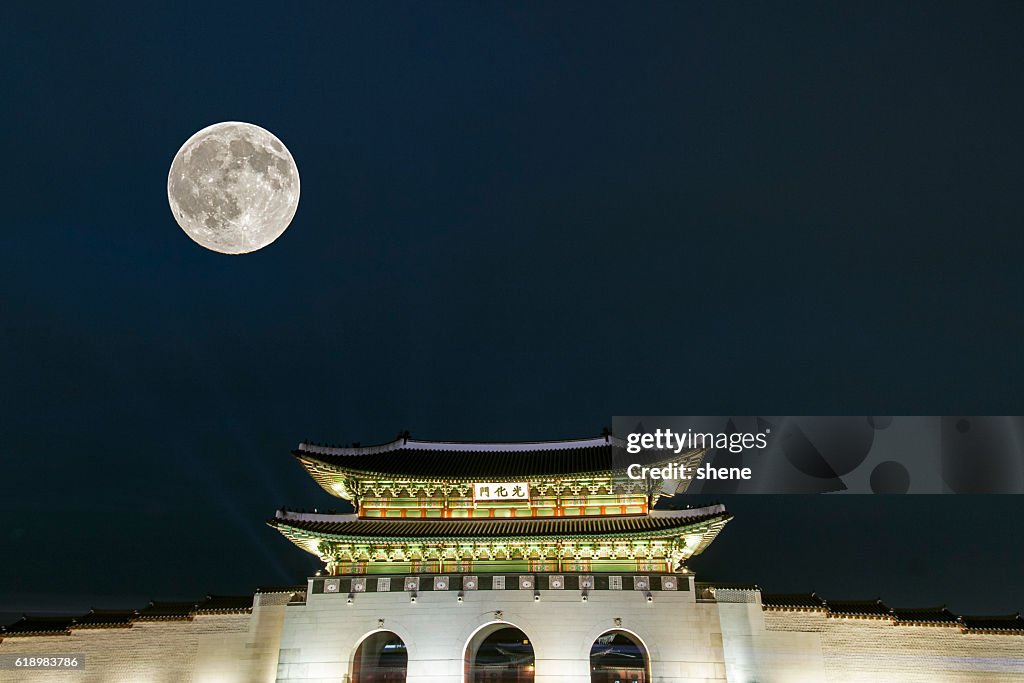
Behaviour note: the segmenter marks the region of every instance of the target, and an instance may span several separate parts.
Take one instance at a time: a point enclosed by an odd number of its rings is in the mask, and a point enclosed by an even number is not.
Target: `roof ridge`
[[[413,439],[409,437],[399,437],[389,442],[367,446],[327,446],[306,442],[299,442],[297,452],[324,455],[365,455],[403,450],[470,452],[542,452],[552,450],[578,449],[603,446],[622,441],[610,435],[593,437],[532,441],[460,441]]]
[[[726,509],[724,504],[718,503],[695,508],[689,508],[678,510],[665,510],[653,509],[649,511],[649,516],[663,518],[685,518],[703,516],[708,514],[725,513]]]
[[[314,513],[298,512],[278,509],[275,513],[275,519],[297,521],[345,522],[354,521],[360,519],[357,513]],[[405,520],[391,520],[394,521],[407,521]],[[407,520],[410,521],[423,521],[421,520]]]

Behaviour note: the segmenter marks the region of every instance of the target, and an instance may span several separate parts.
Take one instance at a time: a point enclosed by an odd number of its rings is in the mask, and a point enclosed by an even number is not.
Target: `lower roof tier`
[[[284,532],[288,528],[324,536],[365,539],[476,539],[561,537],[565,538],[613,536],[663,532],[669,537],[684,527],[709,520],[729,517],[722,504],[695,509],[676,511],[652,511],[649,515],[588,517],[472,519],[429,519],[425,520],[393,519],[365,519],[353,514],[319,514],[280,512],[268,523]]]
[[[531,552],[544,557],[584,557],[598,559],[623,553],[667,557],[678,563],[702,552],[731,518],[722,504],[688,510],[654,511],[646,515],[597,517],[455,520],[370,520],[351,515],[316,514],[281,512],[267,523],[298,546],[328,562],[363,560],[371,562],[393,562],[397,560],[458,558],[469,557],[473,559],[523,556]]]

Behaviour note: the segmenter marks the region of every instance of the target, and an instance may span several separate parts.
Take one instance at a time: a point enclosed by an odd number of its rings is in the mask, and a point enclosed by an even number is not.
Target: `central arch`
[[[646,683],[650,682],[649,669],[649,656],[646,649],[639,639],[625,630],[612,630],[604,633],[595,640],[591,648],[590,657],[591,683]]]
[[[464,683],[533,683],[535,668],[535,657],[532,641],[522,630],[511,624],[503,622],[496,622],[478,630],[467,644],[464,656]]]
[[[406,679],[408,660],[406,645],[400,636],[390,631],[382,630],[373,633],[361,641],[354,654],[351,679],[352,683],[404,683]]]

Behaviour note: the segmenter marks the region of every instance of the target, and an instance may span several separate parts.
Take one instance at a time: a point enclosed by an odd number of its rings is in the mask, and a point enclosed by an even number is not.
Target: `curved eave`
[[[614,472],[608,468],[565,474],[536,474],[459,476],[437,475],[419,475],[356,469],[347,467],[319,458],[315,455],[301,451],[293,451],[293,456],[297,458],[312,478],[330,495],[354,502],[355,495],[345,483],[346,479],[365,481],[407,482],[418,484],[432,484],[437,485],[445,483],[469,484],[484,480],[491,482],[512,482],[536,480],[561,480],[599,478],[612,478]]]
[[[448,482],[471,483],[483,480],[499,482],[523,481],[525,479],[570,479],[600,476],[611,477],[614,470],[606,467],[563,473],[526,473],[507,475],[478,473],[470,476],[441,474],[437,475],[427,475],[377,471],[348,467],[337,462],[305,451],[297,450],[291,453],[297,458],[314,478],[321,476],[339,475],[362,479],[381,481],[405,481],[423,483],[433,483]],[[315,469],[319,467],[326,471]]]
[[[721,516],[716,518],[710,523],[708,531],[704,532],[702,541],[698,545],[687,557],[692,557],[701,554],[715,539],[727,523],[733,519],[733,515],[728,513],[723,513]]]
[[[307,453],[298,450],[291,453],[297,459],[314,481],[332,496],[354,502],[354,494],[348,490],[344,483],[344,475],[349,473],[342,469],[334,467]],[[323,471],[325,469],[330,471]]]
[[[710,525],[705,531],[701,522],[670,529],[616,532],[605,534],[528,535],[508,537],[509,542],[549,542],[555,540],[566,540],[590,542],[625,542],[635,540],[651,540],[670,539],[693,534],[697,532],[704,534],[704,538],[691,556],[703,551],[728,520],[724,519],[721,525]],[[268,520],[268,525],[279,530],[292,541],[291,535],[301,536],[300,541],[319,540],[345,543],[375,545],[410,543],[424,544],[441,543],[468,543],[491,542],[497,536],[462,536],[456,537],[440,535],[432,536],[391,536],[379,538],[372,538],[364,536],[313,532],[294,528],[286,524],[278,524],[276,520]]]
[[[721,510],[703,516],[679,517],[679,524],[658,529],[618,530],[605,533],[571,531],[552,533],[505,536],[484,533],[477,535],[448,535],[444,534],[416,535],[393,534],[369,536],[307,529],[291,524],[289,520],[280,516],[268,521],[268,525],[276,529],[297,546],[319,557],[319,551],[314,549],[322,542],[383,546],[403,544],[492,543],[495,538],[506,538],[515,543],[544,543],[554,541],[564,541],[602,543],[620,543],[641,540],[669,540],[700,535],[700,541],[684,543],[686,560],[703,552],[733,517],[720,506]],[[352,515],[341,516],[319,515],[324,520],[334,517],[348,521],[355,521]],[[591,521],[596,522],[609,519],[596,517],[590,518],[582,517],[572,521]],[[393,525],[412,524],[417,522],[397,522]]]
[[[309,475],[327,492],[333,496],[353,501],[354,495],[345,484],[346,479],[365,481],[407,482],[418,484],[435,484],[450,483],[469,484],[484,480],[491,482],[510,482],[540,480],[566,480],[600,478],[615,479],[615,470],[608,468],[593,469],[570,473],[543,473],[535,474],[456,476],[442,475],[423,475],[376,471],[348,467],[303,451],[293,451],[292,455],[303,465]],[[703,451],[694,452],[693,457],[703,456]],[[659,497],[671,497],[671,494],[660,492]]]

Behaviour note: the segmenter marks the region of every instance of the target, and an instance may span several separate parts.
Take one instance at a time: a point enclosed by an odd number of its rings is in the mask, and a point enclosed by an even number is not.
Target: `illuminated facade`
[[[700,584],[685,564],[706,549],[731,518],[722,505],[671,511],[652,509],[661,491],[613,475],[611,438],[535,443],[451,443],[416,441],[404,435],[388,445],[338,448],[301,444],[293,455],[326,491],[353,504],[353,514],[280,511],[268,523],[301,549],[319,556],[326,568],[301,585],[261,589],[251,598],[210,597],[197,603],[155,603],[136,611],[92,613],[75,617],[27,617],[0,632],[0,659],[79,653],[86,665],[76,671],[0,671],[0,681],[154,681],[320,683],[412,682],[417,683],[644,683],[997,682],[1024,681],[1024,622],[1019,615],[963,618],[942,609],[898,609],[876,601],[826,601],[815,595],[770,595],[753,585]]]
[[[605,617],[608,627],[588,638],[586,652],[544,657],[548,644],[562,640],[554,633],[545,634],[540,644],[537,633],[581,617],[570,612],[591,601],[617,606],[620,612],[652,605],[658,593],[659,612],[667,613],[693,586],[684,562],[705,549],[730,519],[723,506],[674,511],[652,510],[659,493],[646,483],[615,475],[612,436],[580,440],[528,443],[466,443],[415,441],[404,434],[391,443],[374,446],[329,447],[302,443],[293,454],[325,491],[350,502],[356,512],[344,515],[279,511],[270,524],[298,546],[324,561],[329,578],[313,578],[310,595],[342,595],[349,614],[358,615],[365,603],[379,614],[399,596],[402,611],[383,616],[381,629],[389,629],[390,619],[406,624],[414,613],[431,615],[409,638],[428,642],[439,634],[434,617],[442,615],[450,636],[461,629],[457,650],[435,643],[427,659],[409,660],[412,645],[397,631],[373,646],[360,642],[348,674],[352,681],[406,680],[459,680],[518,683],[529,681],[577,679],[645,683],[651,676],[651,657],[641,636],[625,627],[624,616]],[[699,461],[702,450],[674,457]],[[293,670],[285,664],[281,680],[292,680]],[[505,617],[518,614],[526,604],[530,616]],[[539,618],[545,624],[523,625]]]
[[[405,437],[380,446],[336,448],[301,444],[293,455],[329,494],[348,500],[357,511],[350,515],[308,514],[280,511],[270,523],[297,545],[323,559],[329,573],[339,575],[394,574],[453,574],[511,572],[616,572],[675,573],[687,559],[705,549],[729,519],[723,507],[668,512],[651,510],[656,495],[644,482],[614,476],[611,436],[593,439],[534,443],[479,444],[415,441]],[[694,450],[688,457],[699,460],[702,452]]]

